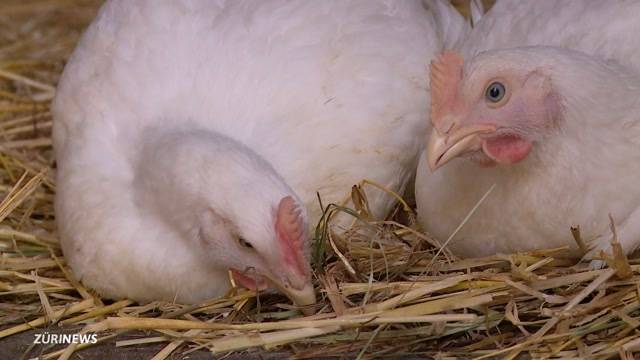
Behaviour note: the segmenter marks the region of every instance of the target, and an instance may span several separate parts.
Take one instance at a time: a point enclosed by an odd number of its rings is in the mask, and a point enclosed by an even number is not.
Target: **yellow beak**
[[[431,170],[434,171],[456,157],[472,149],[479,149],[482,144],[482,140],[478,135],[493,132],[496,130],[494,126],[480,124],[461,127],[452,132],[440,133],[435,127],[433,128],[427,148],[428,164]]]
[[[311,282],[311,281],[306,282],[301,288],[297,289],[290,285],[269,277],[270,282],[280,291],[284,294],[296,305],[300,307],[302,312],[306,315],[312,315],[315,309],[308,306],[316,304],[315,291]]]

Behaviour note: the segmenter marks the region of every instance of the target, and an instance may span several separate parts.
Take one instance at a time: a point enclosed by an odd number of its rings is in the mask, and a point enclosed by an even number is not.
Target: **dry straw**
[[[500,255],[479,259],[460,260],[418,229],[410,206],[402,201],[387,219],[376,220],[369,214],[364,188],[378,187],[370,182],[353,188],[349,207],[325,204],[326,214],[315,233],[314,258],[315,281],[320,301],[313,316],[304,317],[280,295],[262,294],[236,289],[225,297],[194,306],[165,303],[137,304],[129,300],[109,301],[98,297],[73,279],[67,267],[56,236],[52,203],[55,186],[50,134],[52,120],[49,108],[58,76],[82,29],[94,15],[98,0],[3,0],[0,10],[0,262],[0,339],[34,328],[83,325],[83,332],[98,333],[98,343],[116,339],[115,346],[137,346],[150,343],[167,344],[153,359],[166,359],[176,352],[186,354],[202,348],[218,354],[258,347],[268,350],[288,348],[296,359],[349,354],[363,358],[416,354],[427,356],[481,358],[504,357],[513,359],[524,352],[535,358],[631,358],[631,353],[640,349],[638,330],[640,323],[639,261],[627,259],[618,251],[604,259],[610,265],[604,270],[591,270],[585,265],[561,257],[562,249],[550,249],[524,254]],[[66,358],[92,344],[84,344],[42,354],[43,359]],[[351,228],[337,232],[333,216],[340,213],[353,218]],[[133,338],[126,336],[139,329],[148,330]],[[579,229],[573,229],[573,236],[581,243]]]

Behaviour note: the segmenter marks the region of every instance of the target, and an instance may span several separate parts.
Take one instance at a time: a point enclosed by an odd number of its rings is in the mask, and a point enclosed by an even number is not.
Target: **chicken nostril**
[[[453,122],[449,124],[449,126],[444,132],[445,135],[449,135],[450,132],[455,128],[456,124],[457,123]]]
[[[292,288],[290,280],[286,278],[282,279],[281,280],[281,285],[283,288],[288,290]]]

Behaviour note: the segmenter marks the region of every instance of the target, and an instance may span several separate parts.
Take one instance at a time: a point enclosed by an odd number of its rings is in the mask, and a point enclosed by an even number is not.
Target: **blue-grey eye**
[[[505,87],[502,83],[498,82],[493,82],[487,87],[485,96],[487,100],[491,102],[496,103],[503,99],[505,95],[506,91]]]

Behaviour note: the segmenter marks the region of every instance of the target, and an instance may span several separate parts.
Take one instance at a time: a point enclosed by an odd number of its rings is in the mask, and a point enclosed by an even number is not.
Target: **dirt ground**
[[[150,336],[151,332],[133,331],[115,339],[77,351],[71,356],[70,360],[96,360],[109,359],[128,360],[151,359],[166,346],[167,342],[154,344],[116,347],[116,341],[120,341]],[[64,345],[53,346],[49,345],[33,345],[36,335],[47,331],[51,334],[56,333],[72,333],[80,331],[81,326],[65,327],[63,332],[59,327],[36,329],[20,333],[0,340],[0,360],[27,359],[32,359],[49,352],[62,349]],[[274,360],[291,358],[293,353],[286,351],[266,351],[259,349],[255,349],[216,356],[207,350],[197,350],[184,355],[188,348],[182,347],[172,353],[167,359],[175,360],[184,359],[195,360],[214,359],[237,360]],[[357,353],[345,353],[338,359],[353,359],[357,357]],[[412,360],[425,359],[428,357],[410,356],[402,356],[402,360]],[[330,359],[336,359],[336,357],[326,357],[320,358],[316,357],[317,360]],[[399,358],[394,355],[388,355],[388,359]]]
[[[71,358],[76,360],[87,359],[95,360],[106,359],[136,360],[141,359],[150,359],[165,347],[167,343],[160,343],[143,345],[116,347],[116,341],[120,341],[142,337],[148,337],[149,333],[138,331],[123,335],[115,339],[77,351]],[[58,326],[49,328],[36,329],[20,333],[0,340],[0,359],[32,359],[42,354],[64,348],[64,345],[33,345],[37,334],[42,334],[47,330],[50,334],[59,333],[72,333],[80,331],[81,327],[65,327],[63,332]],[[223,358],[229,360],[250,360],[254,359],[267,360],[284,359],[292,355],[291,353],[282,351],[270,352],[255,350],[233,354],[228,356],[222,355],[217,357],[207,350],[197,350],[186,355],[182,354],[188,349],[184,348],[175,352],[167,359],[186,359],[195,360]]]

